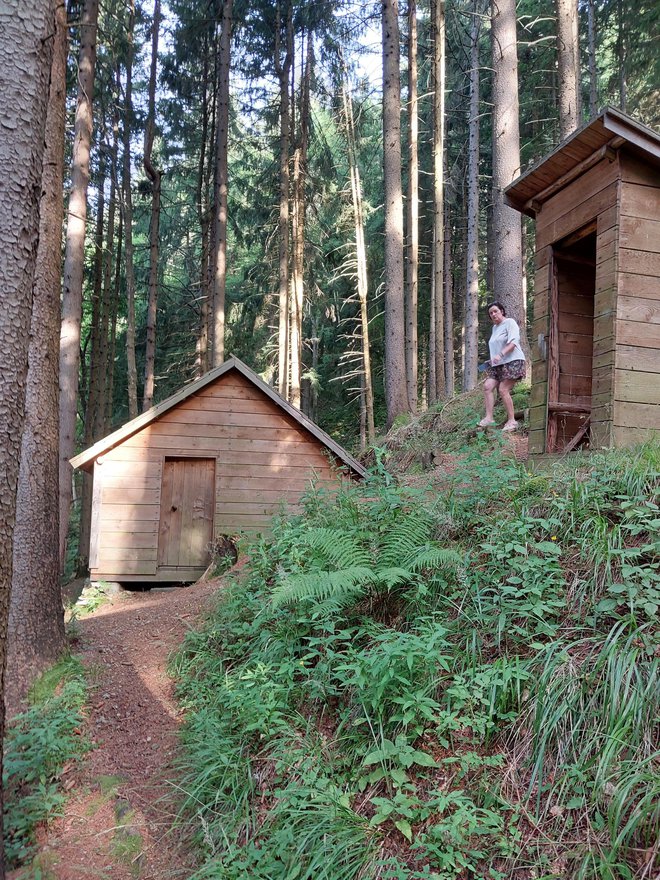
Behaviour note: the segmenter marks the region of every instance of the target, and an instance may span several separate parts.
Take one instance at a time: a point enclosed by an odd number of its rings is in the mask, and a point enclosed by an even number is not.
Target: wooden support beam
[[[540,192],[526,202],[522,209],[525,214],[531,212],[535,215],[543,203],[585,172],[606,158],[610,162],[616,158],[616,151],[612,149],[611,142],[601,147],[585,159],[580,162]]]
[[[591,414],[586,419],[570,442],[565,447],[563,451],[565,454],[576,448],[579,443],[585,435],[589,427],[591,420]]]
[[[591,414],[591,404],[586,404],[564,403],[557,401],[548,401],[548,411],[552,413]]]

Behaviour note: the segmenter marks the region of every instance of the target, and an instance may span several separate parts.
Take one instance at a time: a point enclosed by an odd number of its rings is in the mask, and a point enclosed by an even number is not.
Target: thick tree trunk
[[[49,0],[35,0],[27,8],[22,0],[6,0],[0,7],[0,92],[2,99],[0,134],[0,274],[3,286],[0,301],[0,341],[3,361],[0,376],[0,576],[0,773],[2,769],[2,744],[4,732],[4,677],[12,569],[12,547],[16,510],[16,497],[22,434],[34,279],[39,229],[39,208],[46,112],[53,41],[55,4]],[[0,819],[0,877],[4,877],[4,846]],[[2,790],[0,786],[0,818],[2,814]],[[57,505],[57,497],[52,497],[51,506]]]
[[[19,709],[34,678],[59,657],[65,646],[64,625],[59,576],[58,459],[59,443],[59,354],[61,263],[61,243],[63,220],[63,166],[64,158],[67,34],[66,10],[63,1],[56,8],[56,22],[46,127],[39,225],[39,238],[33,287],[34,293],[28,369],[14,540],[12,585],[7,644],[6,704],[10,712]]]
[[[123,129],[123,195],[122,210],[124,233],[125,269],[127,309],[126,330],[126,347],[129,419],[135,418],[138,413],[137,390],[137,374],[135,340],[136,331],[135,298],[134,251],[133,242],[133,214],[131,180],[131,130],[133,113],[132,108],[132,71],[134,48],[135,0],[129,0],[129,15],[127,41],[125,99]]]
[[[208,190],[209,177],[207,159],[207,143],[209,132],[209,42],[206,33],[204,39],[201,108],[201,123],[200,150],[197,167],[196,192],[196,200],[197,216],[200,228],[201,246],[201,264],[199,272],[200,298],[199,323],[196,351],[196,373],[199,378],[209,369],[208,356],[208,315],[209,293],[209,243],[210,221]]]
[[[84,0],[80,28],[81,38],[78,68],[78,93],[71,176],[71,191],[68,207],[62,307],[62,322],[60,344],[60,452],[59,481],[60,503],[60,567],[64,567],[72,493],[72,473],[69,460],[75,453],[76,426],[80,355],[80,330],[82,311],[82,298],[87,197],[90,169],[90,153],[93,121],[92,108],[96,54],[98,0]]]
[[[417,13],[416,0],[408,0],[408,91],[409,109],[408,132],[408,158],[407,227],[406,294],[405,306],[406,324],[406,379],[410,412],[416,412],[418,392],[418,273],[419,249],[419,172],[418,139],[419,119],[417,77]]]
[[[518,77],[515,0],[492,0],[492,23],[491,28],[493,79],[493,211],[492,215],[493,261],[493,296],[504,303],[509,317],[513,317],[520,327],[522,347],[528,360],[529,356],[522,282],[522,251],[520,213],[504,203],[503,191],[520,172]]]
[[[474,0],[470,42],[470,66],[469,131],[467,181],[467,216],[466,297],[464,331],[464,364],[462,388],[465,392],[472,389],[477,385],[478,371],[478,315],[479,269],[478,253],[479,243],[479,87],[480,80],[479,63],[479,43],[480,20],[478,14],[479,0]]]
[[[383,145],[385,238],[384,247],[385,325],[385,393],[387,412],[387,426],[391,426],[398,415],[409,411],[405,362],[404,270],[403,265],[403,248],[404,244],[401,170],[400,91],[400,62],[398,8],[398,0],[382,0],[383,101]]]
[[[443,244],[444,250],[443,262],[444,320],[444,367],[445,393],[447,397],[453,396],[455,386],[454,363],[453,312],[453,278],[451,264],[451,229],[449,221],[449,211],[447,202],[445,200],[444,211],[444,240]]]
[[[146,321],[145,371],[144,376],[143,411],[149,410],[153,402],[155,379],[154,379],[158,290],[159,238],[162,171],[154,165],[152,159],[153,144],[155,132],[155,101],[158,55],[158,47],[161,12],[161,0],[154,0],[154,8],[152,24],[152,49],[149,84],[148,110],[144,141],[144,168],[152,186],[152,199],[149,236],[150,263],[148,289],[148,301]]]
[[[109,153],[110,187],[108,205],[108,218],[105,249],[103,256],[103,282],[100,342],[100,359],[102,375],[99,399],[94,421],[93,434],[95,440],[104,437],[109,420],[106,416],[108,405],[108,380],[113,367],[114,349],[111,354],[109,335],[113,317],[116,322],[116,297],[113,293],[112,282],[112,264],[115,245],[115,230],[117,206],[118,123],[115,117],[113,124],[113,138]]]
[[[224,0],[222,10],[222,19],[219,52],[217,106],[215,149],[214,224],[213,269],[213,367],[220,366],[224,360],[225,304],[227,256],[228,163],[229,89],[230,56],[233,0]]]
[[[435,295],[434,300],[435,350],[432,354],[435,359],[435,400],[443,399],[447,392],[445,378],[445,322],[443,285],[444,277],[444,153],[445,79],[445,0],[435,0],[432,4],[433,24],[433,66],[434,82],[433,105],[434,109],[433,156],[434,203],[433,212],[433,250],[432,257]]]
[[[559,89],[559,116],[561,141],[566,138],[580,126],[580,75],[578,25],[578,11],[577,0],[556,0]]]
[[[289,284],[289,194],[290,182],[289,149],[290,127],[289,98],[288,87],[293,54],[292,10],[291,3],[287,1],[286,12],[286,29],[284,62],[280,60],[281,24],[281,3],[278,2],[275,38],[275,70],[279,80],[280,90],[280,169],[279,174],[280,190],[278,232],[279,238],[278,332],[278,392],[285,398],[288,394],[288,376]]]

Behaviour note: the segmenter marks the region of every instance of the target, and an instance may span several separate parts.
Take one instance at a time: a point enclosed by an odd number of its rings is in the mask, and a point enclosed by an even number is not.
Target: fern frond
[[[384,569],[379,568],[377,572],[379,583],[385,585],[388,590],[395,586],[409,582],[416,579],[412,571],[399,567],[389,567]]]
[[[408,564],[408,560],[415,557],[420,546],[427,544],[431,536],[432,526],[431,519],[419,511],[408,513],[392,526],[384,535],[378,556],[378,565],[387,567]]]
[[[444,569],[455,570],[461,567],[463,560],[460,554],[452,550],[447,549],[434,545],[429,544],[418,549],[416,556],[408,564],[412,571],[417,572],[430,569]]]
[[[280,607],[294,603],[309,600],[320,602],[330,599],[340,601],[345,597],[359,596],[363,591],[364,585],[374,580],[374,572],[369,566],[354,566],[340,571],[332,572],[319,570],[297,574],[286,578],[274,587],[272,593],[272,600],[275,607]]]
[[[365,548],[360,545],[354,533],[347,532],[327,527],[320,527],[308,530],[305,535],[305,540],[308,546],[321,554],[325,561],[338,569],[346,569],[358,566],[371,566],[371,560],[369,554]]]

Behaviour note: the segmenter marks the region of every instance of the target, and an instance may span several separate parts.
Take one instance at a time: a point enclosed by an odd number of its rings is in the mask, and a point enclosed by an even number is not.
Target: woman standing
[[[497,300],[488,305],[488,314],[493,324],[493,328],[489,342],[490,361],[484,386],[485,416],[478,424],[482,427],[494,425],[493,413],[497,391],[499,392],[507,414],[507,419],[502,431],[513,431],[518,427],[514,415],[514,409],[511,393],[514,384],[525,377],[526,371],[525,357],[520,345],[520,331],[515,319],[507,318],[504,305]]]

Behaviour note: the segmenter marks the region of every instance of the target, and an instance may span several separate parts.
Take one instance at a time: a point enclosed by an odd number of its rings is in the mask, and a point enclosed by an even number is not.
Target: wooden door
[[[213,519],[215,504],[215,460],[208,458],[165,458],[162,479],[158,551],[158,569],[205,569],[210,558],[209,545],[213,536]]]

